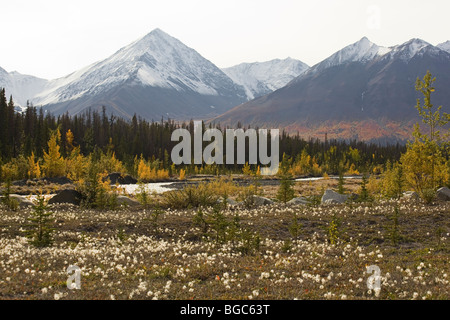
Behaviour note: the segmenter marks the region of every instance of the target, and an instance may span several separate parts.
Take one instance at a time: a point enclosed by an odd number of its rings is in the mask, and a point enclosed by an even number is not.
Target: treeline
[[[171,141],[172,132],[178,128],[187,128],[193,135],[194,129],[194,122],[178,123],[172,120],[148,121],[135,115],[132,119],[128,120],[106,113],[104,108],[100,111],[89,110],[82,114],[73,116],[65,115],[55,116],[29,104],[24,112],[16,112],[13,97],[7,100],[4,88],[0,92],[0,163],[1,175],[3,182],[7,177],[4,168],[23,168],[13,177],[30,178],[30,165],[43,166],[46,159],[50,157],[50,142],[57,153],[52,156],[67,159],[77,156],[91,157],[95,162],[107,156],[121,163],[119,167],[131,174],[138,176],[140,164],[142,172],[150,170],[167,170],[169,175],[178,174],[180,169],[189,174],[196,173],[221,174],[225,173],[242,172],[242,165],[188,165],[175,168],[170,160],[171,149],[179,142]],[[304,175],[338,174],[342,172],[356,173],[381,171],[387,161],[391,163],[398,161],[405,149],[404,145],[380,145],[354,141],[349,142],[333,140],[323,141],[316,139],[306,140],[298,135],[291,136],[282,131],[280,138],[280,160],[284,154],[290,156],[293,174]],[[252,166],[256,172],[257,166]],[[46,174],[41,170],[41,176]],[[204,146],[210,143],[204,142]]]

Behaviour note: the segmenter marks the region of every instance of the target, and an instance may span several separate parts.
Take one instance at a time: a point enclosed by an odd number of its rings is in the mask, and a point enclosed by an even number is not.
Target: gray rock
[[[66,203],[75,205],[79,206],[82,200],[82,194],[75,190],[63,190],[58,193],[58,194],[51,198],[48,202],[49,205],[54,204],[59,204]]]
[[[258,206],[265,205],[269,205],[274,203],[273,201],[267,198],[259,196],[254,195],[253,197],[253,201],[254,205]]]
[[[23,196],[14,194],[10,194],[9,196],[11,200],[16,201],[18,202],[19,208],[23,209],[29,207],[33,207],[34,205],[34,203]]]
[[[141,206],[141,203],[139,201],[131,199],[131,198],[124,196],[118,196],[117,199],[117,203],[120,207],[120,205],[124,205],[130,207],[137,207]]]
[[[321,202],[325,204],[325,203],[329,203],[340,204],[344,203],[348,200],[349,196],[340,194],[330,189],[327,189],[322,197]]]
[[[229,198],[227,198],[227,200],[226,200],[228,205],[235,206],[239,203],[234,200]],[[224,199],[223,196],[221,199],[220,197],[217,201],[217,203],[223,203]]]
[[[351,193],[350,196],[350,200],[354,201],[358,201],[359,197],[359,194],[355,193]]]
[[[59,184],[57,185],[73,184],[73,181],[69,179],[66,177],[54,177],[52,178],[29,179],[25,179],[13,182],[12,185],[17,186],[38,185]]]
[[[403,193],[403,198],[409,200],[418,201],[420,198],[418,194],[414,191],[407,191]]]
[[[118,184],[123,185],[136,184],[138,181],[134,178],[129,175],[123,175],[120,173],[112,173],[103,179],[105,181],[109,179],[112,186],[113,185]]]
[[[294,198],[286,203],[289,205],[306,205],[308,204],[308,200],[306,198],[302,197],[296,197],[298,198]]]
[[[441,187],[443,188],[438,189],[436,194],[437,198],[437,199],[445,201],[450,201],[450,189],[446,187]]]
[[[339,200],[333,199],[328,199],[324,201],[321,203],[326,204],[340,204],[344,202],[341,202],[337,201]]]

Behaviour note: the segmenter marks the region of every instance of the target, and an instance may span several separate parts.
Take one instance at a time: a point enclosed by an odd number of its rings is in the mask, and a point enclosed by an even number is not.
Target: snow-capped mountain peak
[[[25,107],[27,103],[27,101],[43,90],[48,81],[44,79],[39,78],[29,75],[25,75],[20,73],[16,71],[8,72],[0,67],[0,88],[6,88],[6,95],[8,99],[12,94],[15,105]]]
[[[410,61],[415,55],[419,53],[424,49],[429,47],[432,49],[436,49],[427,42],[425,41],[420,39],[414,38],[400,45],[392,47],[391,56],[392,57],[397,57],[402,60],[406,62]]]
[[[285,59],[276,59],[264,62],[244,63],[231,67],[222,69],[234,82],[244,87],[249,100],[276,90],[284,86],[292,80],[306,71],[309,67],[308,65],[298,60],[289,57]]]
[[[174,89],[178,91],[191,91],[205,95],[219,95],[220,86],[233,86],[232,81],[218,68],[195,51],[159,29],[155,29],[140,39],[122,48],[110,57],[63,78],[52,81],[44,92],[37,97],[35,103],[45,105],[76,99],[86,94],[95,95],[105,92],[114,86],[129,83],[136,85],[147,86],[170,89]]]
[[[447,41],[436,46],[442,50],[446,51],[450,53],[450,40],[448,41]]]
[[[370,41],[367,37],[363,37],[362,39],[357,42],[345,47],[332,55],[328,58],[317,65],[313,67],[313,71],[320,71],[330,67],[352,62],[363,62],[371,60],[378,56],[382,56],[391,51],[391,49],[386,47],[381,47]]]

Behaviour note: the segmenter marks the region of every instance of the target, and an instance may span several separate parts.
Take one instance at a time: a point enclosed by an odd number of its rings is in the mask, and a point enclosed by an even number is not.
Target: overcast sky
[[[106,58],[121,48],[158,27],[197,51],[203,56],[220,67],[227,67],[244,62],[265,61],[277,58],[293,57],[311,65],[319,62],[343,47],[356,41],[365,36],[379,45],[390,46],[403,43],[412,38],[420,38],[434,45],[450,39],[450,0],[371,0],[307,0],[166,0],[162,1],[143,0],[19,0],[9,1],[1,0],[0,5],[0,66],[10,72],[16,70],[22,73],[51,79],[63,76],[92,63]]]

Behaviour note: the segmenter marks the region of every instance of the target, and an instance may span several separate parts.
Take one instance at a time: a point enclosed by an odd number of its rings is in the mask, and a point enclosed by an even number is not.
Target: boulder
[[[321,202],[324,204],[341,204],[344,202],[341,202],[336,199],[325,199],[327,200]]]
[[[72,184],[74,182],[66,177],[53,177],[51,178],[30,179],[25,179],[12,182],[13,187],[14,186],[21,186],[40,185],[44,185],[55,184],[59,185]]]
[[[265,205],[269,205],[274,203],[273,201],[267,198],[259,196],[254,195],[253,197],[253,201],[254,205],[258,206]]]
[[[403,198],[409,200],[418,201],[420,198],[418,194],[414,191],[407,191],[403,193]]]
[[[138,180],[129,175],[125,175],[121,181],[121,184],[127,185],[132,184],[137,184],[138,182]]]
[[[355,202],[358,201],[360,196],[358,195],[360,194],[355,193],[351,193],[350,196],[350,200],[355,201]]]
[[[111,184],[113,185],[118,184],[122,184],[119,181],[120,178],[122,177],[120,173],[111,173],[102,179],[104,180],[102,181],[107,181],[109,179]]]
[[[437,198],[437,199],[445,201],[450,201],[450,189],[446,187],[441,187],[443,188],[438,189],[436,194]]]
[[[44,182],[45,181],[50,184],[55,184],[62,185],[69,184],[73,184],[73,181],[69,179],[66,177],[55,177],[53,178],[45,178]]]
[[[330,189],[327,189],[322,197],[321,201],[324,205],[326,203],[330,204],[331,203],[336,204],[340,204],[344,203],[348,200],[349,196],[340,194]]]
[[[226,199],[228,205],[235,206],[239,203],[234,200],[229,198]],[[219,198],[217,201],[218,204],[223,203],[224,199],[225,198]]]
[[[306,205],[308,204],[308,200],[306,198],[302,197],[296,197],[298,198],[294,198],[286,203],[289,205]]]
[[[113,185],[117,184],[124,185],[137,184],[138,181],[134,178],[132,176],[128,175],[123,176],[121,173],[112,173],[105,177],[104,180],[105,181],[109,179],[111,184]]]
[[[58,193],[58,194],[51,198],[48,202],[49,205],[54,204],[61,204],[63,203],[68,204],[72,204],[78,206],[79,206],[82,200],[82,194],[75,190],[63,190]]]
[[[131,199],[131,198],[124,196],[118,196],[117,199],[117,203],[119,206],[122,205],[130,207],[137,207],[141,206],[141,203],[139,201]]]
[[[10,194],[9,196],[10,200],[15,201],[16,201],[19,207],[19,208],[23,209],[29,207],[33,207],[34,205],[34,203],[23,196],[14,194]],[[3,197],[1,197],[2,199],[3,201]]]

